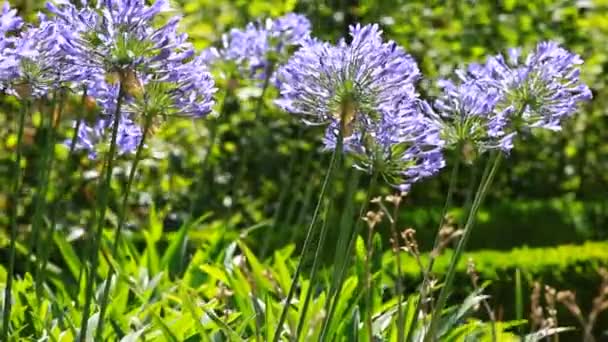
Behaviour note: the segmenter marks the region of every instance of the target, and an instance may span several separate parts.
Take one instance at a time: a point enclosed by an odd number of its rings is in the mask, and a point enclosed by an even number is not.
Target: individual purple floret
[[[310,35],[311,25],[309,20],[303,15],[291,13],[281,17],[248,24],[244,29],[233,29],[222,37],[223,47],[218,51],[224,60],[232,61],[249,72],[255,78],[264,79],[269,68],[275,69],[288,55],[290,49],[299,45]],[[274,73],[270,77],[271,81],[276,84]]]
[[[307,39],[286,65],[278,71],[282,85],[280,89],[281,97],[276,103],[287,111],[299,116],[307,124],[329,124],[325,137],[326,148],[333,149],[337,148],[339,137],[343,138],[344,150],[355,158],[355,167],[370,172],[379,172],[393,185],[406,189],[411,184],[438,171],[444,163],[441,151],[442,142],[437,128],[432,121],[422,115],[418,106],[419,101],[414,86],[420,75],[417,65],[411,56],[393,42],[383,42],[378,25],[356,26],[350,27],[352,43],[340,40],[336,46],[313,39]]]
[[[8,1],[4,1],[2,9],[2,15],[0,19],[0,34],[3,40],[10,39],[10,37],[6,37],[6,33],[17,30],[23,25],[23,20],[17,15],[17,11],[15,9],[11,9]]]

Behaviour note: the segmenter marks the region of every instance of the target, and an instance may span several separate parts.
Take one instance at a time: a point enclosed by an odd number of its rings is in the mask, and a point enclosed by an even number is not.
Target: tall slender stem
[[[334,149],[325,177],[313,215],[312,219],[308,228],[306,236],[298,264],[296,268],[288,294],[285,300],[285,304],[282,311],[273,339],[274,342],[279,341],[282,327],[286,319],[288,310],[291,306],[291,299],[293,298],[300,274],[303,266],[306,253],[312,240],[313,231],[318,219],[320,210],[327,191],[328,185],[330,184],[333,177],[336,161],[342,153],[341,138],[339,138],[338,148]]]
[[[404,313],[401,307],[402,306],[404,293],[402,286],[401,252],[399,241],[399,235],[397,230],[398,214],[401,201],[401,197],[400,196],[398,202],[395,202],[390,226],[392,237],[392,247],[396,257],[397,278],[395,286],[398,298],[397,313],[397,342],[404,342],[405,338],[404,327],[405,329],[404,317]]]
[[[363,222],[362,218],[368,207],[372,194],[376,187],[379,175],[378,172],[374,171],[367,191],[366,197],[361,207],[357,221],[349,239],[348,244],[345,250],[345,254],[339,269],[335,282],[330,289],[327,299],[325,311],[329,314],[325,317],[320,337],[320,340],[324,341],[327,336],[329,326],[332,320],[336,307],[336,301],[333,295],[340,292],[342,288],[349,264],[349,259],[356,242],[356,238]]]
[[[24,125],[25,127],[25,118],[29,110],[29,100],[25,100],[22,105],[22,108],[19,116],[17,136],[16,155],[14,167],[14,174],[10,223],[11,229],[9,251],[9,261],[7,279],[4,296],[2,340],[8,341],[9,332],[8,334],[10,320],[12,300],[12,282],[15,270],[16,238],[17,240],[17,221],[19,202],[19,197],[21,174],[21,165]]]
[[[367,246],[367,250],[365,266],[366,285],[365,286],[365,312],[366,310],[365,319],[366,329],[368,334],[368,338],[369,342],[374,342],[372,323],[373,309],[372,282],[373,284],[372,268],[373,246],[373,235],[374,229],[373,225],[368,225]]]
[[[316,249],[310,276],[309,285],[305,299],[299,311],[301,312],[296,332],[296,341],[299,341],[300,337],[303,332],[304,324],[307,318],[308,308],[315,286],[318,274],[318,269],[321,263],[321,255],[325,245],[325,241],[329,230],[329,219],[334,207],[334,200],[330,199],[329,205],[326,207],[323,224],[321,230],[319,242]],[[353,198],[356,190],[356,184],[358,184],[358,174],[353,173],[352,179],[349,180],[348,189],[345,198]]]
[[[433,313],[428,331],[425,337],[425,342],[436,341],[435,335],[439,322],[442,311],[446,304],[448,295],[451,290],[456,271],[457,265],[461,257],[473,229],[478,211],[492,182],[503,155],[499,152],[495,152],[488,161],[488,166],[492,165],[487,177],[483,177],[475,197],[465,225],[463,234],[455,250],[450,263],[443,286]]]
[[[70,182],[65,182],[64,187],[59,191],[54,200],[51,210],[51,216],[49,228],[49,241],[53,241],[53,237],[55,232],[57,221],[57,215],[60,210],[60,206],[65,203],[62,200],[69,190]],[[75,167],[73,157],[78,139],[78,135],[84,119],[84,115],[80,115],[77,120],[70,143],[67,159],[67,165],[66,170],[70,171]],[[85,108],[85,103],[89,92],[84,88],[80,103],[81,103],[81,108]],[[48,262],[48,253],[43,254],[42,266],[43,272],[46,270],[46,266]],[[78,304],[78,297],[77,295],[73,297],[76,302],[76,307]],[[80,284],[81,276],[77,280],[78,288],[80,288]],[[82,267],[80,272],[82,275]]]
[[[40,182],[42,184],[37,195],[37,202],[35,206],[35,210],[33,222],[33,226],[38,227],[32,230],[39,230],[43,222],[44,214],[46,210],[46,198],[50,184],[49,183],[53,168],[55,156],[54,150],[56,137],[56,130],[53,122],[56,114],[59,123],[62,115],[63,107],[64,93],[60,90],[58,95],[59,101],[54,99],[52,108],[53,112],[49,119],[49,123],[45,133],[47,137],[42,158],[43,164]],[[40,232],[32,244],[31,248],[36,250],[36,260],[37,266],[35,279],[37,300],[40,300],[41,296],[42,284],[44,280],[46,263],[46,253],[42,245],[45,239],[40,237]],[[35,255],[31,249],[31,255]],[[47,233],[47,237],[50,235]]]
[[[103,230],[106,211],[108,203],[108,197],[111,185],[111,179],[113,171],[114,157],[117,147],[117,139],[121,115],[122,102],[125,95],[122,83],[117,86],[119,86],[119,92],[116,105],[116,111],[114,115],[113,128],[109,151],[106,156],[105,167],[105,174],[100,178],[97,189],[98,191],[97,204],[95,210],[97,216],[96,229],[95,235],[92,240],[91,257],[91,265],[88,274],[85,292],[85,302],[78,341],[83,342],[86,340],[86,335],[90,313],[90,307],[92,302],[94,282],[98,264],[99,254],[99,248],[103,234]]]
[[[426,270],[423,270],[423,278],[420,287],[420,300],[418,300],[414,311],[412,327],[416,326],[419,317],[419,313],[422,308],[423,303],[428,294],[427,292],[434,263],[436,256],[434,252],[438,248],[440,241],[440,231],[444,224],[447,213],[452,203],[453,197],[456,187],[461,162],[461,158],[458,157],[452,169],[445,202],[441,213],[439,225],[436,232],[433,248],[429,254],[429,262]],[[410,329],[407,333],[405,340],[409,340],[410,335],[415,329]]]
[[[152,116],[143,114],[146,116],[145,120],[142,138],[137,147],[135,156],[132,163],[124,193],[117,222],[117,226],[112,247],[112,256],[116,256],[118,251],[122,229],[124,225],[132,186],[145,144],[146,139],[152,123]],[[114,273],[114,269],[110,263],[110,265],[105,282],[100,303],[100,310],[98,326],[97,325],[95,341],[101,341],[102,339],[104,318],[112,280]]]

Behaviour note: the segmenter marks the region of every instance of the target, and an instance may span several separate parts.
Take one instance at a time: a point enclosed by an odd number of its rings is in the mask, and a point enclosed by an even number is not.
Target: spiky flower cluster
[[[96,159],[98,155],[98,150],[107,148],[109,144],[113,123],[110,119],[106,119],[102,118],[92,125],[81,125],[78,130],[75,148],[88,151],[90,159]],[[136,149],[142,137],[142,128],[127,118],[121,118],[119,125],[117,136],[117,142],[118,152],[123,154],[132,152]]]
[[[196,56],[186,34],[179,33],[177,29],[181,17],[175,16],[162,23],[161,15],[171,10],[166,0],[159,0],[148,6],[144,0],[99,0],[95,6],[88,6],[85,1],[80,7],[68,4],[57,6],[48,3],[47,9],[55,15],[55,20],[61,24],[61,37],[59,46],[68,58],[71,67],[80,70],[81,82],[100,107],[101,121],[90,126],[84,126],[79,136],[89,141],[81,141],[80,146],[93,146],[92,141],[100,141],[101,127],[110,129],[115,115],[125,116],[118,131],[124,133],[126,139],[119,139],[120,148],[124,152],[132,151],[137,144],[130,143],[141,139],[141,129],[133,128],[134,123],[144,121],[153,115],[155,121],[164,116],[204,117],[211,112],[215,90],[213,79],[199,56]],[[118,113],[117,105],[120,96],[122,105]]]
[[[443,89],[443,94],[434,104],[435,112],[427,104],[424,109],[433,117],[437,118],[442,130],[442,136],[450,146],[471,145],[481,151],[497,148],[508,153],[513,147],[512,140],[517,134],[535,128],[554,130],[560,130],[563,120],[573,115],[581,102],[591,99],[591,90],[579,80],[580,71],[579,66],[583,61],[579,56],[564,49],[554,42],[541,42],[524,60],[519,49],[509,49],[507,56],[499,55],[489,57],[484,65],[472,64],[466,71],[460,70],[456,72],[457,82],[441,80],[440,85]]]
[[[18,68],[19,62],[15,55],[15,44],[16,38],[10,35],[12,32],[21,28],[23,24],[22,19],[17,15],[16,10],[11,9],[8,2],[4,2],[0,21],[0,90],[6,90],[7,86],[7,83],[15,72],[14,70]]]
[[[496,85],[504,94],[504,105],[513,106],[516,110],[512,121],[516,129],[525,126],[532,128],[542,128],[552,130],[560,130],[563,120],[573,115],[577,110],[580,103],[591,99],[592,95],[590,89],[580,81],[580,66],[584,62],[579,56],[561,47],[556,42],[542,42],[537,45],[536,49],[523,60],[520,49],[510,49],[506,60],[502,54],[489,59],[485,66],[488,77],[496,81]]]
[[[299,115],[306,124],[328,124],[324,145],[329,149],[337,148],[339,139],[343,139],[344,149],[356,158],[356,167],[369,171],[376,170],[394,185],[404,188],[422,178],[433,174],[444,165],[440,150],[441,142],[436,128],[418,110],[415,83],[421,76],[415,60],[394,42],[384,42],[377,25],[357,26],[350,27],[351,43],[341,40],[335,45],[308,38],[286,65],[279,70],[279,76],[282,82],[281,97],[276,103],[289,112]]]
[[[58,47],[59,35],[58,24],[40,13],[38,26],[24,25],[22,20],[16,15],[16,11],[9,8],[8,3],[4,3],[0,27],[0,45],[1,49],[0,56],[0,87],[3,91],[17,95],[23,98],[39,98],[48,94],[50,89],[56,89],[73,78],[73,74],[65,70],[65,56]]]
[[[509,106],[502,108],[498,107],[503,96],[499,89],[491,85],[491,80],[469,76],[457,70],[458,80],[440,80],[439,85],[443,92],[442,96],[435,101],[432,108],[426,101],[421,102],[421,108],[441,129],[441,134],[446,143],[447,147],[459,147],[462,151],[475,152],[472,156],[464,155],[471,162],[478,149],[482,151],[497,149],[507,152],[512,148],[512,141],[514,134],[505,132],[508,117],[514,111],[513,107]]]
[[[253,78],[264,79],[269,76],[272,82],[276,83],[273,70],[276,70],[280,63],[286,60],[291,49],[300,45],[310,35],[311,25],[307,18],[298,14],[291,13],[278,18],[249,23],[244,29],[233,29],[223,36],[222,41],[223,45],[220,50],[212,50],[211,55],[215,54],[216,58],[234,62],[240,67],[250,73]],[[272,75],[265,75],[269,70]]]

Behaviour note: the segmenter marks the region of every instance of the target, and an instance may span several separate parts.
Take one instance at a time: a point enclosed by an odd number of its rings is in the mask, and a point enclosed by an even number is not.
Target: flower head
[[[467,153],[497,149],[507,152],[512,148],[513,133],[506,133],[508,116],[513,112],[513,107],[497,108],[503,96],[499,89],[492,86],[489,80],[482,78],[475,78],[470,75],[466,76],[458,71],[461,76],[456,80],[440,80],[439,85],[443,91],[441,96],[431,106],[426,102],[421,102],[421,108],[435,123],[440,130],[442,139],[446,142],[446,147],[450,148],[458,146],[465,153],[464,157],[470,161],[472,156],[466,155]]]
[[[107,137],[108,134],[92,134],[104,129],[110,129],[111,123],[118,113],[121,117],[119,143],[123,146],[134,147],[141,136],[141,129],[136,130],[134,125],[143,122],[157,123],[158,119],[167,116],[203,117],[211,112],[214,101],[213,96],[216,90],[213,79],[207,69],[204,55],[196,56],[186,34],[177,33],[180,16],[175,16],[163,22],[160,14],[169,10],[168,1],[158,0],[148,7],[145,0],[98,0],[96,7],[86,6],[78,7],[68,4],[58,6],[48,5],[49,10],[56,15],[56,20],[64,24],[59,45],[70,57],[71,66],[81,70],[79,82],[85,86],[90,96],[94,98],[99,108],[99,122],[83,130],[81,146],[90,146],[89,142],[99,140],[86,137]],[[117,113],[119,100],[122,105]],[[124,151],[132,150],[125,147]]]
[[[145,96],[134,100],[132,106],[136,108],[135,112],[145,112],[149,115],[172,115],[192,117],[204,117],[212,111],[216,89],[213,79],[206,66],[205,55],[197,55],[188,62],[176,64],[171,68],[150,76],[142,82]]]
[[[341,118],[343,110],[347,112],[345,125],[368,118],[378,118],[377,112],[392,105],[401,96],[415,97],[414,83],[420,78],[420,72],[413,58],[393,41],[383,42],[378,25],[357,26],[350,27],[351,43],[341,39],[336,46],[313,39],[307,39],[286,65],[279,70],[279,76],[284,83],[280,89],[281,97],[276,103],[289,112],[298,115],[308,124],[323,124]]]
[[[366,171],[380,172],[391,184],[405,188],[410,184],[437,171],[443,164],[440,149],[441,143],[438,132],[427,118],[423,117],[417,106],[418,100],[414,85],[421,75],[413,58],[392,41],[383,42],[378,25],[356,26],[350,28],[352,40],[349,44],[344,39],[333,45],[308,38],[286,65],[279,70],[281,98],[276,103],[285,110],[301,117],[306,124],[328,124],[325,139],[326,149],[338,148],[338,142],[343,138],[344,150],[355,158],[355,166]]]
[[[512,118],[515,125],[533,128],[537,127],[553,130],[559,130],[564,119],[569,117],[577,111],[580,102],[590,100],[592,96],[590,89],[580,81],[580,71],[579,66],[584,62],[580,57],[561,47],[556,42],[542,42],[537,45],[536,49],[523,60],[519,49],[510,49],[507,58],[501,55],[490,58],[486,64],[486,72],[496,83],[500,90],[505,93],[504,105],[510,105],[516,108],[516,116]]]
[[[441,138],[439,129],[420,109],[418,104],[420,100],[416,98],[403,97],[391,108],[383,109],[377,122],[371,122],[362,129],[358,129],[351,135],[343,139],[344,150],[354,157],[355,167],[368,173],[379,172],[388,183],[402,191],[408,191],[412,184],[435,174],[445,166],[442,150],[444,144]],[[332,121],[326,131],[324,142],[326,149],[333,149],[337,147],[340,127],[338,121]]]
[[[571,53],[552,42],[544,42],[537,45],[536,49],[523,61],[520,49],[509,49],[507,55],[490,56],[485,64],[471,64],[466,70],[456,70],[456,81],[440,81],[439,85],[443,89],[443,93],[434,103],[432,108],[428,105],[424,106],[425,111],[435,119],[448,146],[472,147],[478,152],[496,148],[508,153],[513,147],[513,139],[519,133],[535,128],[559,130],[564,119],[574,114],[578,108],[579,103],[591,98],[591,93],[588,87],[580,82],[579,77],[580,71],[578,67],[582,62],[579,56]]]
[[[110,136],[114,125],[114,120],[110,117],[105,119],[101,119],[91,125],[85,123],[80,126],[77,135],[75,149],[88,151],[90,159],[95,159],[100,151],[108,148],[111,138]],[[135,151],[142,138],[142,131],[140,127],[128,119],[124,118],[120,120],[116,142],[119,154],[127,154]],[[66,141],[66,144],[70,144],[70,141]]]
[[[7,87],[13,92],[22,97],[32,97],[37,98],[48,95],[50,91],[66,85],[71,81],[79,77],[77,70],[70,67],[69,57],[65,53],[58,45],[60,39],[60,31],[63,29],[61,23],[40,14],[38,26],[27,26],[14,41],[14,49],[9,52],[16,62],[7,74]]]
[[[9,81],[13,78],[19,65],[19,61],[15,53],[15,41],[18,39],[13,35],[11,33],[20,29],[23,25],[23,21],[17,14],[17,10],[11,9],[7,0],[3,5],[2,9],[2,13],[0,17],[0,90],[5,90]]]
[[[143,72],[149,73],[182,62],[193,55],[194,51],[186,36],[177,32],[177,26],[181,18],[175,15],[165,23],[157,26],[160,14],[170,9],[167,0],[158,0],[149,7],[144,0],[99,0],[95,7],[87,6],[79,8],[70,4],[65,4],[58,7],[48,3],[47,8],[66,24],[66,28],[62,33],[62,40],[60,45],[71,57],[74,65],[98,68],[110,76],[113,72],[125,79],[125,73],[130,72],[138,73]]]
[[[307,18],[299,14],[291,13],[282,17],[250,23],[243,29],[233,29],[222,37],[223,47],[218,52],[225,60],[232,61],[246,70],[253,76],[261,80],[269,76],[275,84],[274,74],[266,75],[269,68],[276,69],[277,65],[286,58],[292,47],[300,45],[310,34],[311,24]]]

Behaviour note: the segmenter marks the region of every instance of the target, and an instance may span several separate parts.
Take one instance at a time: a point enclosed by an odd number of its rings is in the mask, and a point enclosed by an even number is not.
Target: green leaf
[[[65,238],[64,234],[53,234],[53,239],[67,266],[73,278],[77,280],[79,276],[82,266],[80,260],[69,242]]]

